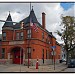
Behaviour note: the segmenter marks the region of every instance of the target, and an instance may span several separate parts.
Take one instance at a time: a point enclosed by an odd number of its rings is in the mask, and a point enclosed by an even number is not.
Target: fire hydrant
[[[36,68],[37,70],[38,68],[38,59],[37,57]]]

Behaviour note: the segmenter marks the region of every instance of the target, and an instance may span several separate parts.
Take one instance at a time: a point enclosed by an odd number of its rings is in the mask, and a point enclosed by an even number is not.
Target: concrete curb
[[[67,66],[66,68],[64,68],[59,72],[65,71],[63,70],[67,69]]]

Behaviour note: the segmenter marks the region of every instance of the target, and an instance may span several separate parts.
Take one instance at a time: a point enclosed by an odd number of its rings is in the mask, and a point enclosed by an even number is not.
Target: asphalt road
[[[64,72],[75,72],[75,68],[68,68],[63,71]]]

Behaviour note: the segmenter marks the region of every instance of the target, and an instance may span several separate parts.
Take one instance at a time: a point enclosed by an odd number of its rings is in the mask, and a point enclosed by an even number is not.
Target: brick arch
[[[13,63],[16,64],[20,64],[20,56],[21,58],[21,65],[23,62],[23,52],[24,48],[20,46],[14,46],[10,48],[10,53],[12,57],[13,58],[11,58]],[[21,48],[21,52],[20,50]]]
[[[17,48],[15,47],[23,48],[21,49],[26,50],[21,46],[14,46],[9,48],[9,52],[11,53],[12,49]]]

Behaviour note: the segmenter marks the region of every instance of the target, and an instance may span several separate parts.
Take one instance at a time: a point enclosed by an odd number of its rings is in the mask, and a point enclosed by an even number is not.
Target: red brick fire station
[[[28,60],[29,57],[29,61],[31,65],[35,65],[37,59],[38,57],[39,65],[46,64],[51,64],[53,61],[54,56],[52,55],[52,51],[53,51],[51,47],[54,46],[56,46],[55,51],[55,59],[57,63],[59,63],[61,52],[61,48],[59,44],[56,40],[56,39],[53,35],[51,31],[50,33],[47,29],[46,31],[45,17],[45,13],[43,11],[42,16],[42,25],[39,23],[34,12],[33,7],[32,10],[30,12],[29,16],[25,18],[18,23],[17,22],[14,26],[13,23],[14,22],[5,22],[2,28],[2,46],[1,46],[2,48],[0,58],[10,62],[11,63],[16,64],[20,64],[20,56],[21,58],[21,63],[23,64],[27,64]],[[11,15],[12,16],[9,12],[9,14],[6,20],[7,21],[12,21]],[[37,27],[37,32],[36,29],[30,26],[31,22],[35,24]]]

